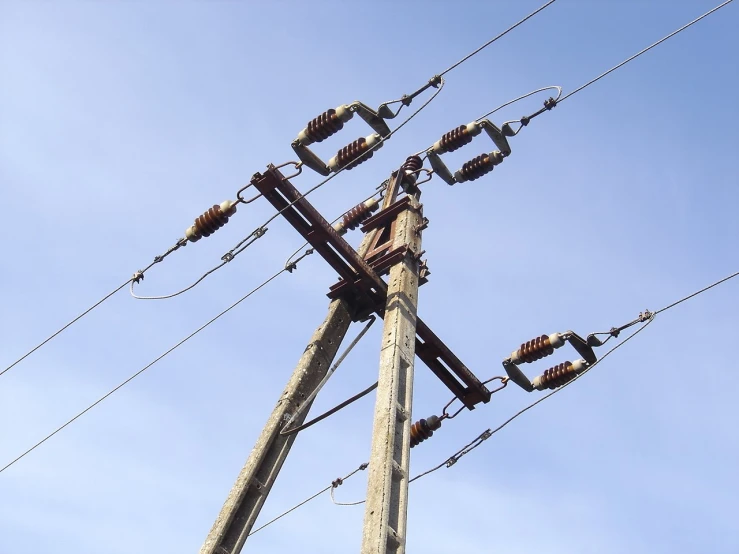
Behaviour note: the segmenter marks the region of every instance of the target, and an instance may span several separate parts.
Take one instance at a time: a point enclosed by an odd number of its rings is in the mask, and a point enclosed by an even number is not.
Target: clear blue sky
[[[539,5],[539,0],[511,2],[108,2],[0,2],[0,202],[3,212],[0,366],[6,365],[169,247],[204,209],[229,197],[268,163],[294,159],[289,143],[308,120],[327,108],[358,99],[374,106],[408,92]],[[512,142],[513,154],[491,176],[451,188],[435,179],[424,190],[425,215],[432,221],[423,238],[433,275],[421,293],[419,313],[480,377],[499,375],[501,359],[522,342],[540,334],[573,329],[583,335],[629,321],[646,308],[654,310],[737,269],[737,193],[739,5],[731,5],[538,119]],[[408,544],[410,553],[488,552],[523,553],[739,553],[739,450],[736,366],[737,286],[733,281],[659,317],[647,331],[569,389],[531,411],[454,466],[411,485]],[[333,272],[315,256],[225,317],[0,477],[0,554],[196,553],[313,330],[323,319]],[[367,196],[407,155],[434,142],[443,133],[530,89],[557,84],[569,90],[717,4],[717,0],[629,2],[562,0],[448,76],[448,84],[436,101],[367,163],[333,181],[310,198],[331,219]],[[0,466],[11,459],[275,271],[302,241],[288,224],[278,220],[258,244],[191,292],[171,301],[140,302],[122,292],[0,379]],[[372,396],[300,435],[262,514],[262,522],[349,472],[369,457]],[[359,550],[363,507],[336,508],[325,496],[248,540],[245,552],[344,552]],[[140,293],[161,294],[182,287],[210,267],[273,210],[263,200],[241,210],[221,232],[177,253],[148,273]],[[434,438],[413,451],[412,474],[434,466],[486,428],[501,422],[540,394],[508,389],[489,404],[449,422]],[[372,383],[377,375],[378,327],[363,342],[322,392],[314,409],[327,408]],[[422,364],[416,364],[414,418],[438,414],[450,395]],[[326,157],[367,130],[356,120],[318,151]],[[363,498],[367,477],[362,473],[336,491],[342,502]],[[497,123],[537,110],[542,96],[501,111]],[[450,161],[453,166],[485,149],[478,141]],[[319,180],[307,170],[294,184],[305,191]],[[571,358],[563,351],[551,363]]]

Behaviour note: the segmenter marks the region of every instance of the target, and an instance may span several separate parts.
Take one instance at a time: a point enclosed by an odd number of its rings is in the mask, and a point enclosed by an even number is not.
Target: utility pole
[[[421,207],[417,196],[412,198],[406,210],[398,215],[393,247],[408,246],[404,257],[390,269],[380,359],[379,379],[375,411],[361,554],[401,553],[405,551],[410,447],[410,435],[419,277],[419,261],[422,219]]]
[[[254,524],[298,433],[280,434],[286,423],[319,384],[328,371],[355,315],[348,301],[342,298],[336,298],[330,303],[326,319],[313,335],[239,475],[201,549],[199,554],[236,554],[240,552]],[[381,230],[374,230],[365,236],[358,252],[361,257],[370,250]],[[291,429],[300,426],[305,420],[310,409],[309,404],[292,420]],[[387,192],[383,205],[384,209],[395,200],[398,192],[396,188]]]
[[[362,554],[400,553],[404,551],[406,525],[412,389],[414,356],[418,356],[468,410],[490,400],[491,393],[432,330],[416,315],[418,287],[424,283],[429,270],[420,261],[421,231],[428,222],[422,215],[413,167],[407,163],[389,181],[381,211],[368,219],[362,217],[362,231],[366,234],[359,251],[354,250],[277,168],[271,164],[265,172],[253,175],[251,183],[329,264],[341,278],[329,290],[328,297],[332,299],[328,317],[315,333],[231,491],[199,554],[238,554],[249,534],[294,441],[296,434],[282,434],[285,424],[325,376],[351,321],[359,321],[374,313],[385,319],[370,468],[368,500]],[[302,425],[309,411],[305,409],[291,422],[291,428]],[[360,204],[345,215],[358,214],[362,209]],[[389,285],[380,277],[389,271]],[[406,193],[405,198],[397,199],[402,187]]]
[[[278,474],[292,446],[297,434],[280,435],[283,427],[302,402],[316,387],[327,372],[345,335],[352,320],[348,303],[340,298],[331,302],[326,319],[313,335],[292,376],[276,405],[227,498],[218,517],[200,550],[200,554],[235,554],[239,553],[251,530]],[[294,425],[301,425],[308,414],[309,406],[294,421]]]

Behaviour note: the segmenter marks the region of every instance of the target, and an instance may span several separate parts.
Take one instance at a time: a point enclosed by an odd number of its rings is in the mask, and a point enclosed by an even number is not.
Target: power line
[[[15,366],[61,333],[90,312],[133,281],[132,277],[109,293],[59,329],[55,332],[0,372],[0,376],[3,375]]]
[[[734,0],[726,0],[726,1],[686,24],[647,47],[606,71],[562,97],[558,103],[560,103],[577,93],[598,81],[607,75],[625,65],[658,45],[674,36],[710,15],[733,1]]]
[[[252,531],[248,536],[250,536],[256,533],[279,520],[286,515],[299,508],[327,491],[331,490],[332,491],[354,475],[360,471],[364,471],[368,467],[368,463],[362,463],[359,467],[342,478],[338,478],[335,480],[328,486],[287,510],[258,528]]]
[[[454,69],[463,63],[513,30],[555,2],[557,0],[550,0],[540,7],[501,33],[458,61],[442,72],[438,75],[442,76]]]
[[[0,474],[33,451],[55,435],[71,424],[117,391],[132,381],[162,359],[188,341],[238,305],[272,281],[287,270],[283,268],[256,287],[204,324],[177,343],[169,349],[132,375],[59,427],[0,469]]]
[[[717,281],[712,284],[686,296],[654,312],[646,312],[642,318],[637,318],[636,322],[640,321],[644,324],[622,341],[614,346],[584,371],[568,382],[520,410],[494,429],[488,428],[441,463],[421,473],[410,479],[409,483],[419,480],[444,467],[448,468],[455,464],[462,457],[476,449],[485,441],[500,431],[516,419],[528,411],[564,389],[582,377],[641,332],[654,321],[656,315],[672,308],[679,304],[727,281],[738,276],[739,271]],[[313,499],[331,489],[331,497],[333,504],[341,506],[351,506],[361,504],[365,501],[346,503],[337,502],[333,495],[333,489],[337,486],[330,486],[323,489],[314,495],[294,506],[258,529],[260,530],[269,525]],[[367,464],[362,464],[365,468]]]

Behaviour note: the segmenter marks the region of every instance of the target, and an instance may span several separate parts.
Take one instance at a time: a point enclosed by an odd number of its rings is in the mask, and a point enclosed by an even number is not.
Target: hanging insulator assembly
[[[542,335],[524,343],[507,358],[503,360],[503,365],[509,378],[526,391],[541,390],[548,388],[556,388],[563,385],[596,362],[597,357],[591,345],[584,339],[572,331],[568,331],[564,333],[554,333],[550,335]],[[584,358],[573,363],[565,362],[547,370],[532,382],[526,376],[516,364],[523,363],[532,363],[552,354],[554,350],[563,346],[566,341]]]
[[[379,134],[373,134],[369,136],[357,139],[348,145],[342,148],[334,157],[330,159],[327,165],[331,171],[337,172],[341,169],[350,170],[371,158],[374,154],[374,151],[382,147],[383,143]]]
[[[438,430],[441,427],[442,419],[434,415],[426,419],[422,419],[411,425],[410,434],[410,444],[411,448],[428,439],[432,436],[434,431]]]
[[[203,237],[208,237],[227,223],[229,219],[236,211],[236,206],[237,202],[227,200],[218,205],[214,205],[204,213],[195,219],[194,224],[186,230],[185,234],[187,239],[191,242],[196,242]]]
[[[345,213],[340,221],[334,224],[334,228],[341,236],[350,230],[354,230],[371,216],[379,207],[379,201],[373,197],[357,205]]]
[[[444,134],[426,153],[432,168],[447,184],[452,185],[459,182],[472,181],[479,178],[493,170],[494,166],[500,164],[511,152],[510,146],[504,133],[488,120],[484,119],[479,121],[474,121],[466,125],[462,125]],[[482,154],[464,164],[462,168],[453,174],[441,159],[440,154],[452,152],[470,143],[474,137],[480,134],[484,130],[498,149],[488,154]]]
[[[583,358],[572,363],[568,361],[556,365],[548,369],[541,375],[536,377],[532,382],[533,387],[538,390],[550,389],[551,390],[558,388],[570,381],[587,369],[589,365]]]
[[[512,363],[531,363],[542,358],[553,354],[554,350],[564,345],[565,341],[560,333],[554,333],[550,335],[542,335],[526,342],[521,344],[519,348],[511,354],[510,359]]]
[[[361,102],[354,102],[347,105],[342,105],[334,109],[330,109],[311,120],[298,135],[291,145],[303,164],[322,175],[326,176],[343,168],[350,169],[373,156],[371,152],[358,160],[357,158],[373,146],[378,143],[381,138],[389,136],[391,131],[384,119],[373,110]],[[326,163],[307,147],[312,144],[321,142],[343,129],[345,123],[351,119],[356,112],[375,132],[374,138],[358,139],[338,152],[336,157]],[[380,143],[376,148],[382,147]]]

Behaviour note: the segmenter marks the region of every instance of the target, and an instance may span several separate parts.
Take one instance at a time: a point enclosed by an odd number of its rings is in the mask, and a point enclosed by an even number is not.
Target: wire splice
[[[208,237],[227,223],[229,219],[236,211],[236,202],[227,200],[218,205],[214,205],[201,215],[195,219],[194,224],[186,230],[185,234],[187,239],[191,242],[196,242],[204,237]]]
[[[371,216],[379,207],[379,201],[373,197],[357,205],[344,214],[340,221],[339,221],[332,226],[340,235],[344,235],[350,230],[354,230]]]
[[[440,429],[443,419],[433,415],[426,419],[421,419],[410,426],[410,447],[412,448],[416,446],[420,443],[430,438],[436,430]]]
[[[553,390],[562,386],[573,379],[587,369],[590,365],[584,359],[580,359],[573,362],[567,361],[554,366],[544,371],[542,375],[536,377],[532,382],[533,387],[537,390],[544,390],[546,389]]]

